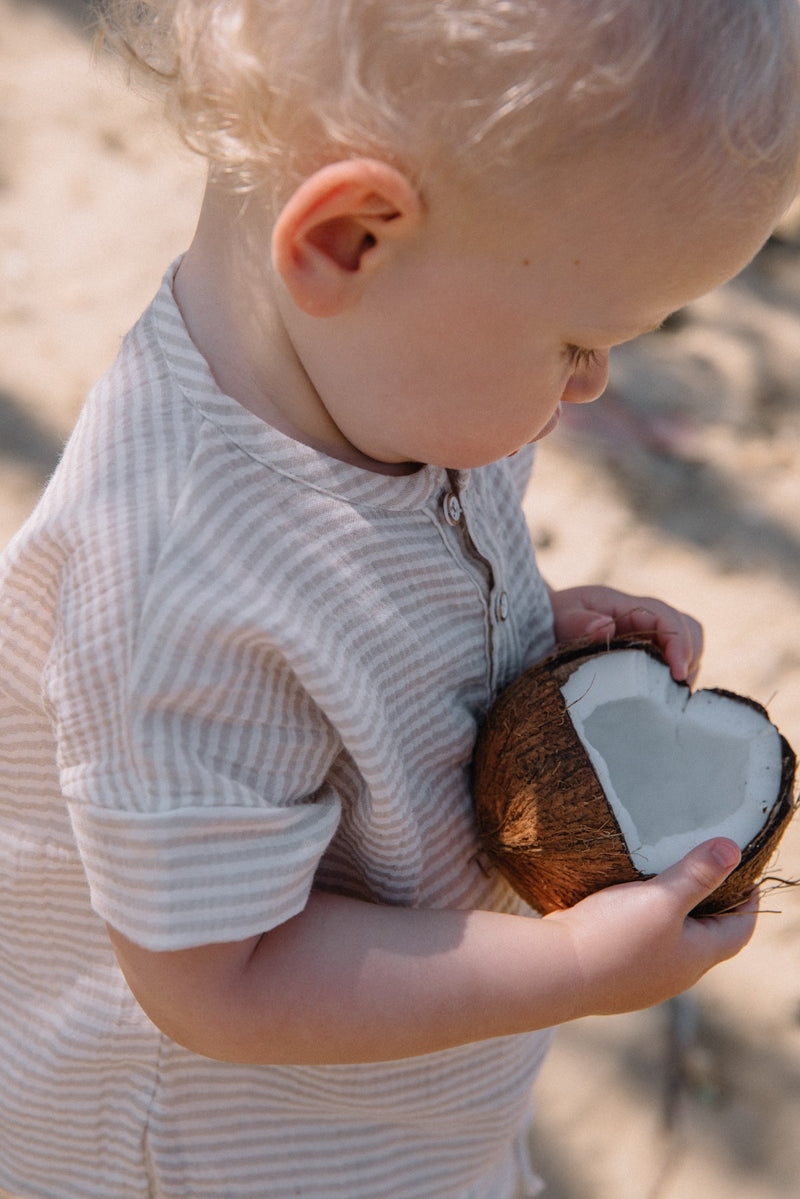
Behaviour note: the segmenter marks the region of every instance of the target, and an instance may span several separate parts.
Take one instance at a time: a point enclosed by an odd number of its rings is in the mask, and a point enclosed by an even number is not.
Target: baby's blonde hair
[[[431,168],[475,178],[489,174],[499,187],[535,155],[579,150],[584,140],[624,126],[668,132],[697,159],[734,161],[753,173],[795,178],[800,154],[800,25],[798,0],[103,0],[105,31],[114,44],[164,82],[183,137],[242,188],[269,182],[278,198],[309,171],[336,158],[368,153],[396,163],[421,181]]]

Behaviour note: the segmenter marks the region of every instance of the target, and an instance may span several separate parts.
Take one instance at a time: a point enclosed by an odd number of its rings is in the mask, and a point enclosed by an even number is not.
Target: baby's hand
[[[657,1004],[691,987],[709,968],[737,954],[747,943],[755,928],[758,900],[757,892],[743,906],[728,914],[696,919],[687,914],[721,883],[739,861],[739,850],[730,840],[718,838],[698,846],[676,865],[650,880],[612,887],[596,893],[570,909],[546,916],[543,923],[561,925],[572,944],[580,992],[575,996],[580,1014],[614,1014],[637,1010]]]
[[[661,601],[647,597],[635,597],[600,585],[575,587],[557,591],[550,588],[556,640],[561,643],[581,638],[599,642],[627,633],[637,633],[652,641],[662,652],[674,678],[693,684],[698,673],[703,644],[702,628],[696,620]]]

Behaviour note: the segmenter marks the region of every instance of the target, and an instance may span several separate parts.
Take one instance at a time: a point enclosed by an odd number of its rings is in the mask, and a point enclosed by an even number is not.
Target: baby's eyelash
[[[586,349],[573,345],[566,345],[566,353],[570,366],[576,369],[587,369],[595,365],[600,357],[597,351]]]

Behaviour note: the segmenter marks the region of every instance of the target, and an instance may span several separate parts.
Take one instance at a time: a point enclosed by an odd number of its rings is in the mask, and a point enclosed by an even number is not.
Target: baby
[[[758,900],[729,916],[697,921],[686,915],[737,863],[738,849],[725,839],[705,843],[657,879],[607,890],[562,913],[535,920],[498,875],[481,871],[468,782],[477,724],[499,690],[558,641],[638,630],[660,645],[676,678],[695,677],[703,640],[697,622],[658,601],[591,586],[552,592],[539,575],[521,509],[535,441],[555,428],[562,403],[588,403],[604,391],[610,351],[740,270],[763,244],[797,187],[800,156],[800,20],[793,0],[116,0],[106,5],[109,34],[159,73],[185,136],[211,163],[196,235],[89,399],[45,496],[0,563],[0,1185],[23,1199],[502,1199],[537,1191],[525,1150],[532,1084],[555,1025],[584,1015],[631,1011],[674,996],[747,943]]]

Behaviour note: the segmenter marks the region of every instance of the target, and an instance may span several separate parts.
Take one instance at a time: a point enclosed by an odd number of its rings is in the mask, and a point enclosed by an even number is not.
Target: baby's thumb
[[[659,875],[659,881],[669,886],[680,898],[682,907],[688,913],[716,889],[739,863],[742,854],[736,843],[726,838],[716,838],[703,843],[692,850],[682,859]]]

